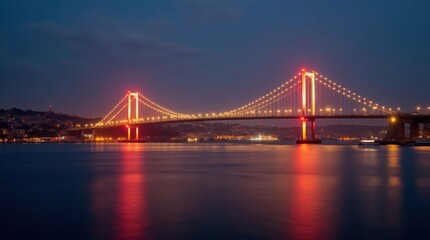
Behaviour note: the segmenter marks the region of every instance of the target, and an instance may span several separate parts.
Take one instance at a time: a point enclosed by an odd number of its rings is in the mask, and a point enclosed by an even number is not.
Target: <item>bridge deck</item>
[[[99,126],[87,127],[68,129],[69,131],[82,130],[98,129],[105,128],[110,128],[122,126],[127,125],[143,125],[166,124],[180,123],[193,122],[216,121],[244,120],[257,120],[270,119],[274,120],[279,119],[299,119],[302,117],[309,119],[387,119],[393,115],[315,115],[313,116],[255,116],[233,117],[202,117],[198,118],[178,119],[155,120],[153,121],[132,122],[130,123],[126,122],[116,124]],[[413,116],[412,114],[407,116]]]

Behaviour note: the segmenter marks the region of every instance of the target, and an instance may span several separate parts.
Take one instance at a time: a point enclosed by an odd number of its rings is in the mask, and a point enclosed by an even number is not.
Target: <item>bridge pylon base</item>
[[[296,142],[296,144],[321,144],[321,139],[297,139]]]
[[[297,139],[296,142],[298,144],[321,144],[321,139],[318,139],[316,133],[316,125],[315,118],[313,117],[308,117],[302,116],[301,119],[301,131],[302,135],[301,138]],[[307,134],[307,123],[310,123],[311,131],[310,138]]]

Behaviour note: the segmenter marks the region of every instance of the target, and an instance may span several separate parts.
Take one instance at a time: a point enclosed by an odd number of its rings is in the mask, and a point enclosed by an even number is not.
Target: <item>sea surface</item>
[[[0,144],[0,201],[1,239],[252,239],[430,239],[430,147],[412,147],[390,146],[362,147],[355,145],[318,145],[211,143],[110,143],[101,144]]]

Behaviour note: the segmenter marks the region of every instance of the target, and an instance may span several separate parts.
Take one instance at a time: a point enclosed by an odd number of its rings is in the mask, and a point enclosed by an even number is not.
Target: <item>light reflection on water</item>
[[[30,232],[41,238],[82,239],[251,239],[255,238],[276,239],[329,239],[333,238],[352,239],[399,239],[419,236],[426,233],[430,227],[428,219],[430,212],[430,148],[422,148],[391,146],[367,147],[330,145],[212,144],[128,144],[0,145],[2,191],[6,197],[1,199],[2,221],[7,236],[25,239],[25,232]],[[43,212],[46,221],[39,222],[37,216]],[[57,216],[58,208],[62,211],[62,219]]]
[[[287,220],[286,225],[292,227],[292,231],[287,232],[286,238],[291,237],[294,239],[320,239],[331,234],[334,230],[336,224],[335,219],[336,212],[335,207],[337,204],[335,199],[333,199],[333,187],[338,184],[338,179],[328,174],[318,176],[318,172],[328,171],[332,167],[331,160],[336,152],[329,147],[327,156],[320,155],[314,146],[302,145],[295,148],[294,159],[292,167],[297,174],[294,174],[292,181],[293,190],[289,194],[292,201],[291,205],[286,213]]]

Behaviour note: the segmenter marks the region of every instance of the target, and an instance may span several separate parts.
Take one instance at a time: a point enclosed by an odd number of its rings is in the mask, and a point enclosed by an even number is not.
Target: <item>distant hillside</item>
[[[24,110],[17,108],[12,108],[10,109],[0,109],[0,138],[8,138],[38,137],[47,136],[56,136],[61,133],[77,124],[81,124],[94,123],[100,120],[99,118],[85,118],[74,115],[51,112],[50,111],[44,112],[29,110]]]
[[[54,119],[66,121],[71,121],[79,123],[91,123],[96,122],[100,120],[100,118],[84,118],[79,116],[68,114],[51,112],[47,111],[44,112],[31,110],[24,110],[17,108],[11,108],[9,109],[0,109],[0,120],[5,120],[5,118],[16,117],[16,118],[25,117],[33,117],[38,118],[42,117],[46,119]]]

